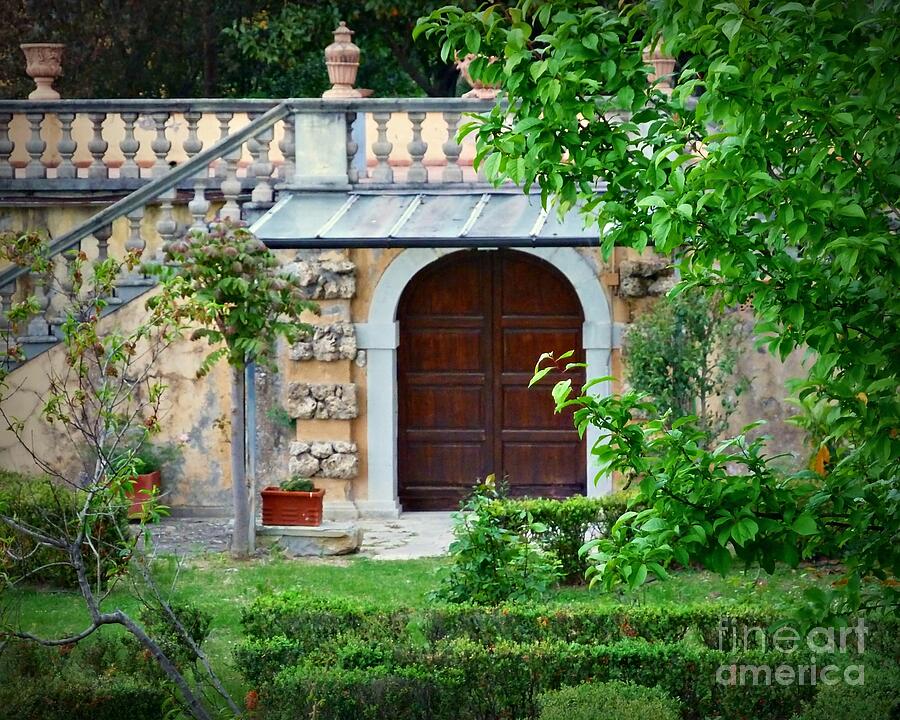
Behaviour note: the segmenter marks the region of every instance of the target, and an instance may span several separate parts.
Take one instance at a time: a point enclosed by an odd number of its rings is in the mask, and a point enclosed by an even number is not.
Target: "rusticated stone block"
[[[675,284],[674,270],[669,260],[661,259],[654,259],[650,260],[632,260],[622,261],[619,265],[619,277],[618,294],[623,297],[634,298],[661,295],[666,293]]]
[[[283,270],[295,276],[303,294],[308,299],[318,300],[333,299],[350,299],[354,297],[356,288],[356,265],[339,253],[327,252],[315,257],[309,257],[304,254],[298,256],[295,262],[285,265]]]
[[[293,475],[298,475],[308,478],[322,478],[349,479],[357,476],[359,468],[358,450],[355,443],[336,441],[338,442],[296,442],[291,444],[290,451],[289,472]]]
[[[345,384],[325,384],[291,383],[288,388],[286,407],[291,417],[299,419],[352,419],[358,417],[358,407],[356,385],[351,383]]]
[[[290,351],[290,359],[298,361],[310,360],[333,361],[341,359],[355,359],[357,352],[357,343],[353,324],[346,322],[337,322],[332,324],[317,326],[312,337],[305,338],[293,345]]]

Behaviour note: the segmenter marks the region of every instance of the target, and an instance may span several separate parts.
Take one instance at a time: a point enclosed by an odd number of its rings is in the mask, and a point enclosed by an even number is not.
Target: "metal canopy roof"
[[[250,230],[271,248],[498,247],[588,246],[599,243],[596,227],[584,227],[584,217],[573,211],[561,221],[555,211],[543,212],[539,196],[520,193],[484,192],[398,194],[330,191],[326,192],[300,192],[286,195],[252,225]]]

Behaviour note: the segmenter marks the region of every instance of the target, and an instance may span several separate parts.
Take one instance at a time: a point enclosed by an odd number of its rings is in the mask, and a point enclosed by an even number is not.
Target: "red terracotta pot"
[[[154,490],[158,492],[161,486],[161,472],[158,470],[151,473],[138,475],[135,477],[133,487],[126,495],[131,503],[128,510],[129,518],[137,518],[142,515],[144,505],[150,497]]]
[[[262,525],[317,526],[322,523],[324,489],[318,489],[310,492],[302,491],[286,491],[274,486],[270,486],[261,491],[262,501]]]

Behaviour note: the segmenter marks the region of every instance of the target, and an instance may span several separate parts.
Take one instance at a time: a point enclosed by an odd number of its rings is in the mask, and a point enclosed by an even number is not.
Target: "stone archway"
[[[399,341],[397,310],[404,289],[420,270],[446,255],[461,249],[410,248],[400,253],[383,273],[374,291],[367,323],[356,325],[358,347],[367,351],[367,383],[368,499],[357,503],[362,513],[372,515],[396,516],[400,509],[397,497],[398,462],[397,449],[397,349]],[[610,375],[610,356],[613,330],[609,305],[604,291],[593,269],[585,258],[574,248],[523,248],[522,251],[538,257],[555,267],[569,280],[579,299],[585,318],[582,335],[588,378]],[[607,494],[611,491],[611,479],[602,476],[595,485],[590,450],[598,436],[595,428],[589,428],[587,435],[587,468],[585,480],[586,493],[591,496]],[[597,387],[598,391],[609,390],[605,387]]]

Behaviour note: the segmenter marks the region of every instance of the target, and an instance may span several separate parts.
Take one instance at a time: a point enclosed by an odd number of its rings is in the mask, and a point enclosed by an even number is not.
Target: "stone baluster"
[[[198,231],[204,233],[208,232],[208,226],[206,220],[206,216],[210,206],[210,202],[206,198],[205,189],[204,176],[199,176],[195,179],[194,190],[194,195],[188,204],[188,208],[193,220],[190,231]]]
[[[188,126],[188,135],[183,144],[183,149],[188,159],[192,158],[202,150],[203,144],[198,135],[198,128],[199,122],[203,113],[196,111],[185,111],[184,116]]]
[[[13,300],[16,290],[16,283],[12,282],[8,284],[0,287],[0,329],[5,331],[11,329],[11,323],[9,319],[9,313],[12,307]]]
[[[355,163],[355,158],[358,151],[359,147],[353,136],[354,124],[357,118],[357,113],[353,112],[348,112],[346,116],[347,142],[347,165],[348,181],[351,183],[359,183],[359,172]]]
[[[46,178],[46,169],[42,161],[42,156],[46,147],[46,143],[41,136],[41,127],[44,116],[44,113],[26,113],[26,117],[30,125],[31,135],[29,139],[26,143],[26,149],[29,153],[30,159],[26,169],[26,178]]]
[[[112,225],[108,224],[95,231],[93,234],[97,242],[97,262],[101,263],[107,260],[109,256],[108,250],[109,246],[109,242],[112,232]]]
[[[9,135],[9,125],[13,117],[11,113],[0,113],[0,179],[10,179],[14,178],[15,172],[9,160],[14,147]]]
[[[168,171],[167,155],[171,148],[171,144],[166,135],[166,125],[170,114],[167,112],[155,112],[150,115],[154,122],[156,131],[156,135],[151,143],[151,148],[156,156],[153,172],[153,177],[160,177]]]
[[[58,298],[54,315],[49,321],[52,328],[51,334],[59,337],[60,333],[58,329],[65,321],[70,301],[74,299],[75,286],[73,274],[73,264],[76,257],[79,252],[79,248],[74,248],[61,253],[57,256],[58,272],[59,279],[57,293]]]
[[[46,342],[55,340],[50,334],[50,328],[47,317],[50,300],[48,289],[50,278],[48,273],[30,272],[29,277],[31,281],[31,293],[37,304],[38,312],[28,320],[25,330],[25,334],[20,340],[27,342]]]
[[[156,223],[156,229],[162,240],[162,244],[161,249],[164,254],[168,249],[169,245],[175,238],[178,226],[173,214],[173,204],[176,197],[176,191],[174,188],[163,193],[159,196],[160,208],[160,212],[159,217]]]
[[[93,158],[93,161],[88,170],[88,178],[108,178],[108,171],[103,159],[109,144],[104,140],[102,135],[103,129],[103,123],[106,118],[106,113],[88,113],[88,117],[92,124],[93,135],[88,144],[88,148]]]
[[[128,228],[128,237],[125,242],[124,247],[126,253],[135,255],[140,260],[143,256],[144,251],[146,247],[146,242],[142,235],[142,222],[144,215],[144,208],[142,207],[127,214]],[[140,272],[132,272],[131,275],[135,276],[140,275]]]
[[[120,114],[124,124],[124,136],[119,145],[121,151],[124,157],[124,162],[120,170],[120,177],[124,178],[135,179],[140,178],[140,169],[135,160],[135,157],[140,147],[140,144],[134,134],[135,124],[138,118],[138,113],[132,112],[124,112]]]
[[[75,117],[75,113],[59,113],[58,116],[61,127],[61,137],[57,147],[61,157],[61,161],[56,170],[57,178],[77,178],[77,169],[72,160],[77,145],[72,136],[72,127]]]
[[[230,122],[233,116],[232,112],[216,112],[215,115],[219,123],[220,132],[219,135],[219,141],[225,139],[230,134]],[[226,179],[228,172],[228,165],[226,157],[222,156],[218,161],[215,168],[215,177],[221,180]]]
[[[295,169],[295,159],[294,120],[291,115],[283,121],[284,132],[282,138],[279,143],[279,149],[283,156],[283,163],[280,170],[280,180],[284,183],[291,183],[294,181]]]
[[[388,183],[393,183],[393,170],[390,166],[388,160],[393,147],[392,143],[388,142],[387,137],[387,124],[392,114],[388,112],[377,112],[372,114],[373,119],[376,123],[377,139],[372,145],[372,150],[376,157],[377,163],[372,172],[372,179],[377,182]]]
[[[271,127],[258,134],[255,138],[252,146],[253,162],[251,169],[255,182],[251,195],[251,200],[255,203],[272,203],[274,195],[270,179],[273,169],[269,154],[270,150],[270,145],[274,136],[274,132]],[[258,117],[260,113],[255,113],[250,116],[251,121]]]
[[[407,149],[411,157],[411,163],[407,175],[407,181],[411,183],[426,183],[428,179],[427,169],[424,167],[423,159],[428,146],[424,141],[422,135],[422,125],[427,115],[423,112],[409,112],[408,117],[412,126],[412,139],[407,145]]]
[[[457,130],[461,117],[461,112],[447,111],[442,114],[447,126],[447,139],[442,146],[442,150],[446,158],[446,164],[442,172],[442,181],[447,183],[460,182],[463,180],[463,174],[458,161],[462,148],[456,138]]]
[[[239,147],[233,151],[224,155],[219,164],[216,174],[218,178],[220,172],[224,167],[224,176],[219,186],[226,202],[218,213],[222,219],[230,219],[236,221],[240,220],[240,208],[237,201],[241,191],[241,183],[237,176],[237,168],[241,153],[241,148]],[[220,139],[227,137],[229,133],[229,124],[233,113],[219,112],[216,116],[220,124]]]

